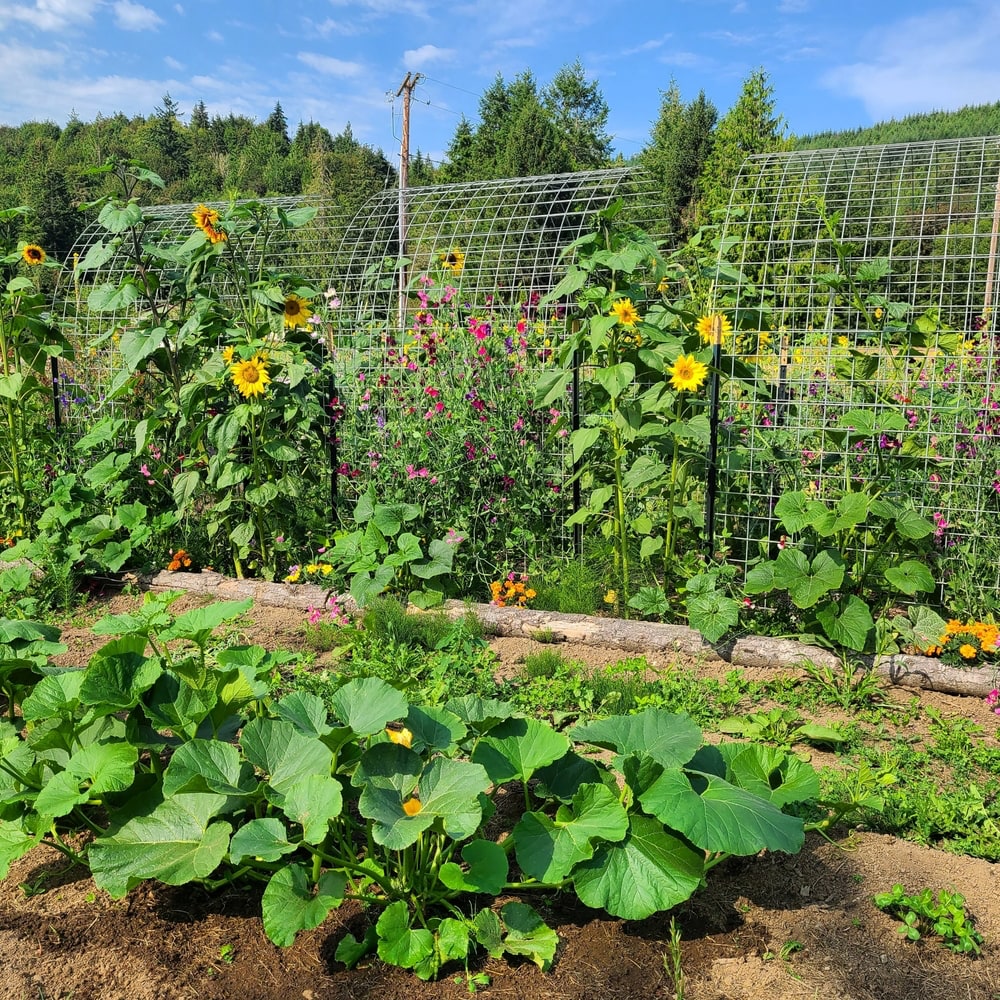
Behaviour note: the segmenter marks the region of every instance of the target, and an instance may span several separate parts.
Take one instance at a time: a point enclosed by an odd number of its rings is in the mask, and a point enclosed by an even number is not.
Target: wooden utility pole
[[[408,72],[396,93],[396,97],[403,96],[402,127],[398,192],[398,210],[399,256],[405,259],[406,253],[407,222],[405,197],[408,184],[409,140],[410,106],[412,93],[420,78],[421,74]],[[407,276],[407,267],[401,263],[399,271],[398,328],[403,329],[405,319]]]

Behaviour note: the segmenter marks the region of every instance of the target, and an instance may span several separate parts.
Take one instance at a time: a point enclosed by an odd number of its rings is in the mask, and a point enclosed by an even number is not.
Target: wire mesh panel
[[[990,138],[797,152],[752,157],[744,164],[731,196],[724,233],[743,278],[731,291],[739,325],[760,324],[756,387],[731,380],[724,414],[732,459],[718,511],[737,558],[750,562],[776,543],[782,530],[773,509],[784,492],[798,489],[830,502],[846,492],[862,491],[912,505],[934,521],[943,577],[951,588],[999,589],[1000,409],[997,399],[996,311],[1000,222],[1000,139]],[[882,540],[858,531],[850,541],[867,555],[878,550]]]
[[[391,191],[375,196],[350,216],[335,204],[312,201],[317,215],[302,228],[266,230],[268,240],[237,247],[238,231],[230,231],[213,289],[222,302],[238,292],[225,268],[226,256],[239,249],[260,273],[291,275],[315,290],[310,336],[325,351],[314,378],[334,427],[328,451],[315,460],[331,463],[331,518],[351,511],[370,489],[380,501],[417,505],[429,523],[455,527],[448,537],[470,539],[479,580],[505,567],[524,569],[537,558],[571,545],[564,523],[573,499],[563,487],[571,466],[564,453],[571,400],[537,410],[532,401],[535,375],[555,350],[561,331],[559,307],[542,308],[539,301],[566,273],[561,250],[593,226],[594,213],[622,199],[624,217],[644,222],[657,215],[658,193],[643,173],[622,169]],[[122,335],[144,320],[139,311],[150,304],[123,297],[120,307],[90,311],[87,302],[94,288],[118,287],[135,265],[121,247],[93,267],[75,268],[63,292],[62,317],[75,330],[77,364],[62,371],[61,398],[81,431],[107,408],[104,397],[126,366],[118,348]],[[192,236],[194,204],[145,209],[140,241],[163,250],[163,280],[170,280],[169,251]],[[82,262],[108,233],[95,223],[79,239],[73,259]],[[303,198],[259,201],[268,210],[289,211],[307,203]],[[142,400],[136,396],[122,403],[141,410]],[[226,205],[208,205],[225,215]]]

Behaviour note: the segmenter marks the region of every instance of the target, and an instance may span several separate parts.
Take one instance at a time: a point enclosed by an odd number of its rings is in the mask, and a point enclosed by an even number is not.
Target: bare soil
[[[681,961],[688,1000],[1000,1000],[1000,885],[995,864],[941,852],[863,830],[839,830],[835,844],[813,834],[799,856],[769,855],[731,860],[713,870],[707,887],[673,913],[682,932]],[[286,950],[272,945],[263,934],[256,890],[232,890],[212,895],[191,887],[142,886],[117,902],[96,888],[84,869],[69,867],[56,852],[41,847],[16,863],[0,887],[0,997],[15,1000],[231,1000],[312,1000],[377,997],[381,1000],[456,998],[470,995],[462,968],[430,984],[372,958],[350,972],[333,959],[343,933],[364,934],[369,915],[349,903]],[[470,970],[490,977],[483,996],[508,1000],[643,1000],[676,996],[669,960],[669,913],[631,924],[575,904],[569,895],[530,899],[561,938],[553,970],[544,974],[529,962],[484,960]],[[874,907],[870,897],[900,881],[910,889],[952,887],[962,892],[986,942],[981,959],[954,955],[932,939],[910,943],[897,932],[898,923]],[[260,606],[237,625],[247,640],[273,648],[293,649],[302,647],[303,611]],[[88,623],[108,611],[124,611],[137,599],[118,596],[64,630],[65,662],[81,664],[104,640],[92,635]],[[977,699],[929,692],[889,692],[904,702],[916,696],[945,715],[959,715],[982,722],[995,745],[997,720]],[[615,648],[564,645],[562,653],[597,667],[633,656]],[[497,639],[494,644],[503,671],[512,671],[537,644],[527,639]],[[660,662],[656,668],[693,667],[706,674],[721,667],[702,664]]]

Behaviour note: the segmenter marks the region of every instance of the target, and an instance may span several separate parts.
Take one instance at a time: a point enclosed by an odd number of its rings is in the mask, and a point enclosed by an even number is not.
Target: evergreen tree
[[[592,169],[606,166],[611,154],[611,140],[606,131],[609,109],[596,81],[587,81],[582,65],[578,59],[572,64],[562,67],[543,92],[542,102],[569,153],[573,170]]]
[[[150,140],[157,154],[156,162],[151,164],[166,182],[186,176],[189,169],[187,157],[187,143],[179,121],[179,106],[167,92],[163,98],[162,106],[157,106],[150,121]]]
[[[524,177],[567,172],[572,169],[572,159],[561,134],[552,121],[548,113],[537,100],[526,100],[519,108],[504,133],[504,143],[495,165],[498,177]]]
[[[774,89],[763,68],[752,72],[744,82],[740,96],[732,107],[719,121],[715,132],[712,150],[706,161],[699,182],[700,194],[699,216],[707,221],[715,212],[728,206],[733,184],[746,158],[753,154],[777,151],[790,146],[784,137],[785,129],[783,118],[775,113]]]
[[[475,134],[469,121],[463,114],[446,151],[446,162],[440,167],[440,180],[445,183],[455,183],[473,179],[475,172],[476,155],[475,146]]]
[[[281,143],[281,147],[286,154],[290,147],[290,141],[287,130],[288,128],[287,121],[280,103],[281,102],[277,102],[272,112],[267,119],[265,123],[266,128],[280,137]]]
[[[210,122],[206,107],[203,100],[199,100],[194,107],[191,114],[190,125],[191,129],[203,129],[208,130],[210,126]]]

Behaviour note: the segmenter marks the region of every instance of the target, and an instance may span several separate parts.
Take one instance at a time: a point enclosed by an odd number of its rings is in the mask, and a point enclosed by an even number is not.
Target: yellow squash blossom
[[[230,369],[233,382],[239,392],[248,399],[254,396],[263,394],[270,379],[265,362],[259,355],[255,355],[251,360],[235,362]]]
[[[611,312],[615,317],[618,323],[627,327],[632,327],[639,321],[640,317],[630,298],[627,298],[619,300],[612,305]]]
[[[700,317],[696,324],[696,329],[705,344],[724,344],[732,334],[733,328],[728,318],[719,312]]]
[[[708,372],[707,366],[692,355],[682,355],[667,370],[671,376],[670,383],[678,391],[695,391],[705,382]]]
[[[290,329],[306,326],[313,314],[311,308],[311,302],[305,300],[296,294],[291,293],[285,298],[283,310],[283,318],[284,326]]]
[[[420,813],[422,809],[422,805],[419,799],[414,795],[402,804],[403,811],[408,816],[414,816]]]
[[[399,723],[390,723],[386,728],[386,734],[391,742],[408,748],[412,748],[413,735],[411,731]]]
[[[439,260],[442,267],[446,269],[451,270],[453,274],[457,274],[461,273],[464,267],[465,256],[463,252],[457,249],[453,249],[439,255]]]

